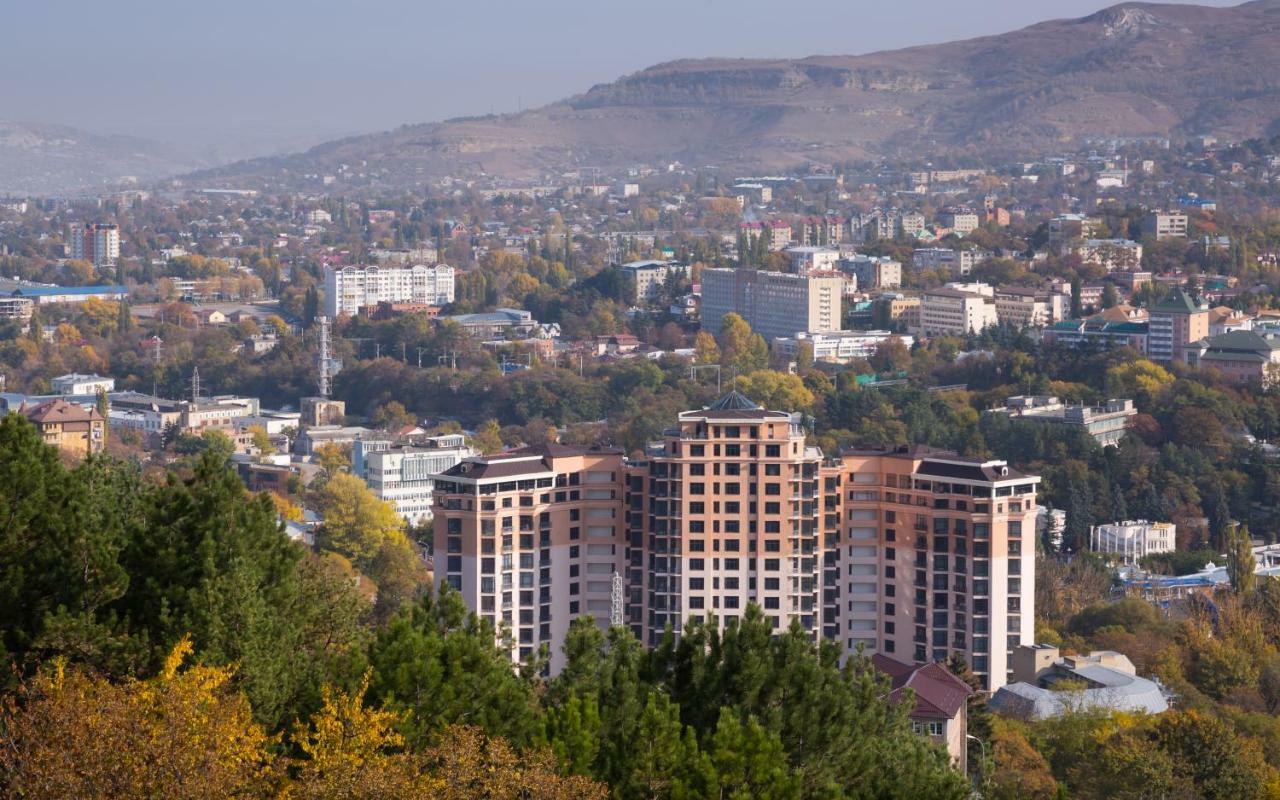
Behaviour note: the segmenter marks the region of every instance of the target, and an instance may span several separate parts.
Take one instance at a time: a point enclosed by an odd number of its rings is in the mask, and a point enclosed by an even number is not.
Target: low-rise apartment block
[[[836,268],[855,277],[859,288],[865,290],[900,288],[902,280],[902,266],[900,262],[886,257],[879,257],[858,254],[836,261]]]
[[[644,260],[626,263],[619,268],[627,282],[627,289],[630,302],[637,305],[651,302],[659,298],[663,290],[673,279],[688,278],[690,274],[690,266],[673,261]]]
[[[995,288],[994,295],[998,323],[1018,328],[1041,328],[1052,324],[1069,316],[1071,296],[1058,292],[1018,287]]]
[[[1161,240],[1172,238],[1185,238],[1188,234],[1188,218],[1186,214],[1175,212],[1153,211],[1143,219],[1142,228],[1143,234]]]
[[[874,355],[879,347],[891,340],[898,340],[909,349],[914,343],[913,337],[882,330],[858,330],[820,333],[803,332],[794,337],[784,337],[773,340],[773,351],[793,359],[799,351],[802,344],[808,344],[812,349],[814,360],[841,364],[860,359],[867,359]]]

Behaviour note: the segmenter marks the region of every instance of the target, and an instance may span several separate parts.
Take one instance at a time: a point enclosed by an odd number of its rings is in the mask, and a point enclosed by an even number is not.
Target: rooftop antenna
[[[318,382],[318,392],[319,396],[326,399],[330,397],[332,392],[332,367],[330,353],[330,319],[326,316],[317,316],[315,320],[319,327]]]

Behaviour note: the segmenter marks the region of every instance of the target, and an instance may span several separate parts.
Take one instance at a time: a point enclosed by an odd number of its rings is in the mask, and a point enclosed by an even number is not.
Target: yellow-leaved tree
[[[145,681],[130,680],[116,684],[55,662],[16,698],[9,698],[0,717],[0,783],[7,795],[26,798],[250,798],[274,796],[283,776],[271,752],[275,742],[252,719],[252,709],[243,693],[231,689],[231,669],[197,666],[179,669],[193,647],[186,637],[173,650],[158,677]]]

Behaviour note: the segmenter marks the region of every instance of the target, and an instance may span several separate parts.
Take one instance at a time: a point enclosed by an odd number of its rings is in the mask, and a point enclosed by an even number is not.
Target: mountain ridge
[[[1126,2],[1080,18],[1047,20],[1007,33],[863,54],[764,59],[719,58],[679,59],[656,64],[547,105],[521,112],[402,126],[394,130],[331,141],[292,156],[243,162],[196,175],[209,180],[262,180],[331,171],[339,164],[357,164],[371,185],[400,186],[447,175],[480,173],[522,180],[581,166],[613,168],[665,160],[739,168],[777,169],[874,157],[1027,154],[1073,146],[1092,137],[1181,137],[1210,132],[1230,138],[1280,134],[1280,49],[1272,46],[1280,29],[1280,0],[1257,0],[1229,8]]]

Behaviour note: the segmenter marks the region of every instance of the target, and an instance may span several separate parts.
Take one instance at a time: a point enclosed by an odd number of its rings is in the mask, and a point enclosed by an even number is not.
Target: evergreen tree
[[[1227,548],[1227,571],[1232,588],[1238,595],[1251,595],[1255,585],[1255,574],[1256,560],[1253,554],[1251,539],[1247,526],[1233,524],[1229,526],[1226,536]]]

